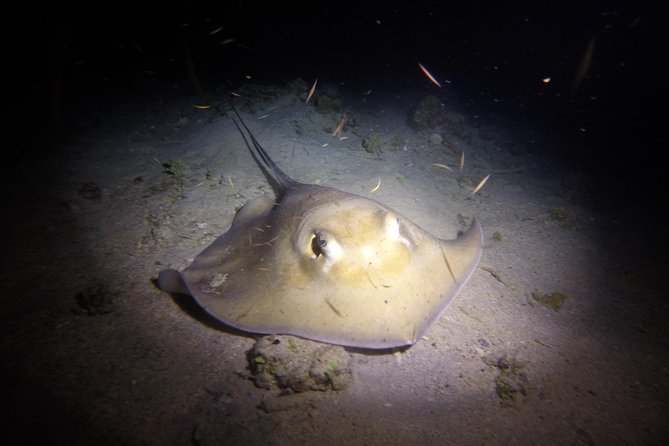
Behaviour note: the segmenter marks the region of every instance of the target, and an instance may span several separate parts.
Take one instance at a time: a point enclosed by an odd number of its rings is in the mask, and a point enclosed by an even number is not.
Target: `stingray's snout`
[[[160,289],[169,293],[176,294],[190,294],[184,282],[182,275],[178,271],[169,269],[168,270],[164,270],[159,273],[158,281],[158,285]]]

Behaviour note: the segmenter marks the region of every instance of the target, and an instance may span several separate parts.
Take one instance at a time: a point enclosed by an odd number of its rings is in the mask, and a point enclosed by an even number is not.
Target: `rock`
[[[351,383],[350,356],[343,347],[303,339],[286,335],[262,336],[248,353],[248,357],[255,384],[260,388],[269,389],[277,388],[289,392],[302,392],[312,390],[343,390]]]
[[[432,133],[429,137],[429,141],[430,143],[435,145],[439,145],[443,143],[443,137],[438,133]]]

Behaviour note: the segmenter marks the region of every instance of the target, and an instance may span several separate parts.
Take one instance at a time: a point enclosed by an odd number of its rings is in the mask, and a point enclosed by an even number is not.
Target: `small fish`
[[[429,72],[421,63],[418,63],[419,67],[432,83],[441,88],[442,88],[442,86]]]
[[[460,172],[462,172],[464,167],[465,157],[465,153],[463,150],[461,155],[460,162]]]
[[[593,36],[588,42],[588,43],[581,58],[572,83],[571,88],[571,94],[575,95],[584,80],[590,69],[594,52],[596,40]]]
[[[316,79],[313,84],[310,90],[306,99],[305,104],[307,104],[313,95],[315,91],[318,79]]]
[[[381,183],[381,179],[379,178],[377,185],[372,189],[371,188],[370,193],[373,193],[377,191],[380,187]]]
[[[486,183],[490,176],[490,174],[489,174],[481,180],[474,189],[472,193],[472,195],[473,195],[479,191],[484,185]]]
[[[344,125],[346,121],[347,117],[346,113],[345,112],[339,124],[335,130],[332,134],[332,136],[334,136],[341,135]]]
[[[139,45],[134,42],[130,42],[130,46],[131,45],[140,53],[144,53],[144,51]]]
[[[208,109],[212,107],[209,105],[200,105],[192,104],[192,107],[196,109],[201,109],[199,110]]]
[[[433,166],[445,169],[452,172],[454,171],[448,166],[444,164],[438,163],[432,163]]]

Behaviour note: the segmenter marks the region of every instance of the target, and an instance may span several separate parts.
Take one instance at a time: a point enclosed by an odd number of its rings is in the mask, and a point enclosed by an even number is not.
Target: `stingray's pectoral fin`
[[[169,293],[174,294],[180,294],[189,295],[190,293],[180,272],[173,270],[168,269],[160,272],[158,279],[158,285],[160,289]]]
[[[443,242],[440,247],[442,256],[448,270],[449,274],[455,283],[457,292],[464,283],[468,280],[478,264],[482,253],[483,245],[483,232],[481,227],[477,220],[473,219],[467,231],[459,234],[455,240],[448,240]]]

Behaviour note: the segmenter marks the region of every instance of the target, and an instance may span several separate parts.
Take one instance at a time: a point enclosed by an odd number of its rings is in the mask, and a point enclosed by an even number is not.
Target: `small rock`
[[[430,143],[435,145],[439,145],[443,143],[443,137],[438,133],[432,133],[429,138]]]
[[[262,336],[248,353],[250,366],[256,386],[266,389],[278,388],[290,392],[302,392],[310,390],[341,390],[347,388],[351,381],[350,356],[343,347],[303,339],[286,335]]]

